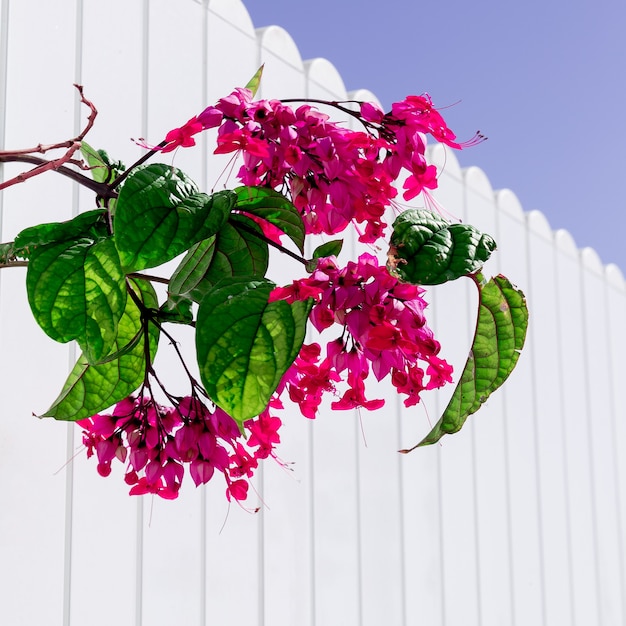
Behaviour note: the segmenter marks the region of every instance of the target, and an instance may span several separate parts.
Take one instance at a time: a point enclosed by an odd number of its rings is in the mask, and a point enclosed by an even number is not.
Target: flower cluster
[[[403,403],[408,407],[419,402],[419,395],[422,390],[440,387],[451,380],[452,367],[437,356],[440,348],[425,320],[424,311],[426,304],[422,297],[423,291],[419,286],[398,282],[371,254],[362,254],[356,263],[351,261],[345,268],[339,269],[334,258],[321,259],[316,270],[309,277],[294,281],[291,286],[275,288],[271,299],[302,300],[312,297],[316,301],[311,314],[311,322],[321,332],[337,323],[342,329],[341,335],[327,343],[325,358],[321,360],[321,347],[317,344],[305,345],[293,365],[283,377],[282,385],[306,417],[314,418],[325,391],[337,393],[336,384],[345,379],[349,388],[331,405],[336,410],[357,408],[376,409],[385,404],[382,399],[366,400],[364,382],[371,370],[378,381],[389,375],[398,392],[407,396]]]
[[[410,96],[401,102],[393,104],[391,112],[386,114],[373,103],[360,103],[360,109],[356,111],[334,102],[325,103],[360,121],[364,131],[354,131],[330,120],[329,116],[306,103],[294,109],[280,100],[254,100],[251,90],[239,88],[183,125],[169,132],[165,138],[163,151],[194,145],[193,135],[207,128],[219,127],[216,154],[242,152],[244,162],[237,177],[246,185],[263,186],[286,191],[303,216],[308,233],[334,234],[342,231],[351,223],[365,225],[358,228],[361,242],[371,243],[383,236],[385,225],[382,215],[398,193],[394,184],[403,170],[409,172],[403,184],[405,201],[437,187],[437,170],[425,160],[426,133],[453,148],[459,149],[482,139],[480,135],[465,144],[459,144],[428,96]]]
[[[180,399],[165,393],[174,406],[167,408],[155,403],[146,378],[138,396],[120,401],[110,414],[99,414],[79,422],[88,456],[97,456],[99,474],[108,476],[115,458],[125,464],[125,479],[132,495],[152,493],[170,499],[177,497],[187,467],[196,486],[206,483],[219,471],[225,476],[227,499],[245,500],[257,462],[274,454],[282,421],[269,412],[282,407],[283,396],[298,405],[304,417],[315,418],[325,392],[333,395],[332,409],[381,408],[385,400],[367,398],[365,381],[371,372],[378,382],[388,376],[407,407],[419,403],[421,391],[439,387],[450,381],[452,368],[438,356],[440,346],[425,322],[423,288],[400,282],[369,253],[340,269],[334,257],[320,259],[310,276],[273,290],[269,300],[315,300],[309,320],[320,333],[337,325],[341,330],[322,348],[319,343],[304,344],[262,413],[241,426],[219,407],[209,408],[197,395],[207,393],[192,380],[192,395]],[[286,100],[254,100],[250,89],[237,89],[181,126],[170,131],[155,150],[166,152],[195,145],[195,136],[207,128],[218,128],[216,154],[240,153],[243,163],[237,176],[244,185],[271,188],[288,196],[303,218],[306,234],[336,234],[353,224],[362,243],[373,243],[385,234],[384,213],[398,195],[397,184],[402,175],[405,201],[437,187],[437,169],[425,161],[427,134],[457,150],[482,139],[480,135],[465,144],[459,143],[427,95],[408,97],[386,113],[373,103],[305,101],[293,109]],[[359,132],[333,121],[312,104],[331,106],[360,123]],[[266,238],[277,241],[278,226],[270,220],[256,219]]]
[[[275,457],[273,447],[281,441],[278,431],[281,425],[280,419],[269,414],[268,410],[244,424],[245,434],[241,432],[236,422],[220,408],[211,410],[196,396],[183,397],[174,407],[165,407],[156,403],[153,398],[144,396],[135,397],[131,396],[118,403],[110,414],[99,414],[77,422],[83,429],[83,441],[89,458],[96,454],[98,462],[97,470],[102,477],[111,474],[111,464],[116,459],[126,464],[125,481],[131,486],[130,495],[155,494],[166,499],[176,499],[181,486],[186,464],[196,486],[206,483],[212,478],[216,470],[225,477],[227,498],[241,501],[247,498],[249,482],[261,458]]]

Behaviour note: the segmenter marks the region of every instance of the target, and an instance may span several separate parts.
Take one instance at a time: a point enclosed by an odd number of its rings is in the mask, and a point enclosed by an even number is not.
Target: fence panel
[[[0,624],[207,624],[237,622],[277,626],[303,624],[478,626],[624,623],[626,586],[624,565],[626,498],[626,400],[621,391],[624,378],[626,288],[623,275],[613,266],[604,269],[593,251],[579,252],[567,232],[553,233],[541,213],[525,214],[511,191],[493,191],[485,174],[473,167],[463,172],[451,152],[435,144],[427,157],[443,168],[433,199],[452,214],[493,235],[500,247],[484,274],[504,273],[526,292],[531,313],[530,336],[515,373],[460,433],[403,457],[396,452],[419,441],[446,406],[451,386],[407,410],[389,385],[378,390],[388,401],[382,412],[331,412],[327,402],[314,424],[294,410],[285,412],[280,455],[286,466],[267,461],[258,472],[250,511],[225,503],[223,482],[195,490],[187,478],[178,502],[127,497],[119,468],[105,481],[84,457],[79,428],[29,416],[48,407],[77,356],[76,348],[52,343],[31,319],[24,287],[24,268],[5,270],[0,278],[0,485],[4,497],[0,520]],[[164,134],[247,80],[265,62],[260,96],[371,100],[366,90],[349,93],[333,64],[321,58],[303,62],[295,41],[277,25],[257,29],[239,0],[63,2],[0,0],[0,149],[67,139],[86,117],[70,85],[80,81],[101,112],[89,142],[130,163],[142,153],[131,137],[158,144]],[[2,192],[2,242],[36,221],[60,220],[93,207],[93,198],[59,177],[49,174]],[[458,376],[468,355],[476,309],[476,292],[469,280],[427,290],[427,317]],[[198,147],[163,156],[162,160],[186,170],[208,191],[234,182],[228,156],[210,157],[216,134],[212,131],[198,137]],[[160,360],[166,378],[187,393],[165,341]],[[272,278],[286,282],[300,268],[271,257]],[[179,332],[186,358],[193,362],[191,333]],[[341,263],[365,250],[349,239]],[[7,163],[0,171],[5,180],[20,169]],[[410,206],[432,206],[432,200],[419,198]]]

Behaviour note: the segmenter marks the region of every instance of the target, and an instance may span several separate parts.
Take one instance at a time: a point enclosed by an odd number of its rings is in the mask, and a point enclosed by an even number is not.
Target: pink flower
[[[229,501],[233,498],[238,501],[246,500],[249,485],[246,480],[240,479],[233,482],[228,483],[226,494],[227,498]]]
[[[164,153],[170,152],[179,147],[190,147],[196,145],[194,137],[192,136],[200,132],[204,129],[202,122],[198,121],[197,117],[193,117],[180,128],[176,128],[168,132],[164,140],[169,143],[160,150]]]
[[[398,392],[409,395],[410,403],[417,403],[421,390],[444,384],[450,376],[451,367],[437,356],[439,345],[426,325],[424,311],[426,304],[422,298],[423,289],[417,286],[400,283],[371,254],[362,254],[356,262],[350,262],[341,270],[332,258],[320,259],[316,270],[307,278],[294,281],[293,286],[275,290],[274,297],[283,297],[292,301],[309,294],[308,288],[315,288],[318,293],[311,315],[312,324],[321,332],[339,325],[342,335],[327,342],[326,359],[319,361],[320,354],[319,345],[305,346],[283,378],[279,391],[287,389],[289,397],[307,418],[315,417],[323,396],[327,392],[336,393],[346,375],[349,389],[332,405],[335,410],[362,407],[373,409],[383,405],[383,400],[366,400],[363,382],[371,370],[378,381],[391,374]],[[429,384],[423,385],[424,368],[428,368]]]
[[[406,191],[404,192],[403,197],[407,201],[415,197],[425,189],[436,189],[438,184],[437,177],[437,171],[435,167],[431,165],[423,167],[422,169],[416,167],[411,175],[404,182],[403,187]]]
[[[346,410],[358,408],[364,408],[370,410],[375,410],[382,407],[385,403],[383,399],[373,400],[366,400],[364,393],[365,389],[363,381],[360,376],[352,377],[352,385],[344,394],[340,400],[332,403],[331,407],[336,410]]]
[[[125,399],[114,408],[112,415],[99,415],[80,421],[88,457],[95,453],[98,457],[97,471],[104,477],[110,475],[112,462],[116,460],[127,464],[124,479],[131,488],[129,494],[134,495],[152,494],[168,499],[176,498],[181,487],[186,466],[196,486],[209,482],[217,470],[223,474],[229,486],[228,496],[240,500],[245,499],[247,492],[247,478],[251,478],[260,458],[276,457],[274,448],[280,442],[279,429],[282,421],[266,411],[256,418],[246,422],[246,429],[250,434],[247,443],[236,421],[219,408],[210,409],[195,395],[181,398],[174,409],[157,405],[151,395]]]

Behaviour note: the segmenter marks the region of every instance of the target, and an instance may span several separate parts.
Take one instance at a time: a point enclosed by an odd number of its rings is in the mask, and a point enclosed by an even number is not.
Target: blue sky
[[[462,166],[476,165],[484,169],[495,189],[508,187],[517,194],[525,210],[539,209],[546,215],[553,229],[566,228],[574,237],[578,246],[593,246],[605,263],[617,263],[626,275],[626,114],[626,3],[622,0],[555,2],[489,0],[425,2],[400,0],[314,0],[244,0],[256,27],[279,24],[291,34],[305,59],[321,56],[330,60],[339,70],[348,89],[370,88],[386,107],[410,93],[429,92],[438,107],[446,107],[445,117],[460,139],[469,138],[479,129],[490,138],[486,143],[457,154]]]

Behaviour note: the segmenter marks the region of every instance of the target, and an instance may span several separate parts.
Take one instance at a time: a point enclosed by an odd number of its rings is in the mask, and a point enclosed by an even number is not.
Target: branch
[[[168,141],[163,141],[157,146],[150,150],[129,167],[107,186],[111,192],[117,187],[132,173],[134,169],[141,165],[155,154],[160,151],[160,149],[167,145]]]
[[[80,148],[82,140],[91,129],[97,116],[97,110],[92,102],[85,98],[82,86],[75,84],[80,96],[80,102],[88,107],[90,111],[86,124],[81,133],[72,139],[60,143],[44,145],[40,144],[30,149],[20,149],[12,151],[0,151],[0,161],[19,160],[26,162],[37,163],[36,167],[20,174],[0,184],[0,190],[4,189],[15,184],[24,182],[30,178],[50,170],[59,171],[64,164],[72,161],[72,157]],[[65,155],[53,160],[28,161],[23,157],[35,153],[44,153],[50,150],[66,148]],[[12,157],[22,157],[22,159],[10,158]]]
[[[38,166],[36,169],[42,168],[42,172],[52,169],[61,174],[70,178],[76,182],[93,191],[100,196],[106,195],[110,197],[114,197],[118,194],[109,191],[107,185],[96,181],[78,172],[63,165],[54,166],[54,161],[47,160],[41,157],[27,154],[3,152],[0,151],[0,163],[5,162],[22,162],[34,164]],[[0,184],[0,189],[22,181],[12,180]]]
[[[132,278],[165,284],[169,284],[169,279],[157,276],[140,273],[136,272],[134,272],[127,274],[127,278]]]

